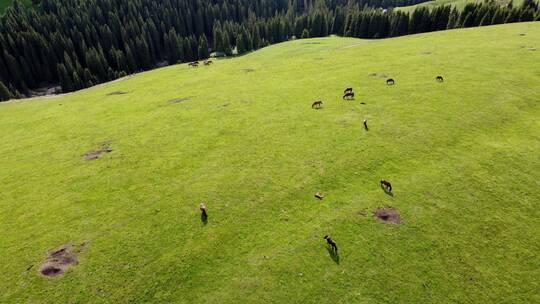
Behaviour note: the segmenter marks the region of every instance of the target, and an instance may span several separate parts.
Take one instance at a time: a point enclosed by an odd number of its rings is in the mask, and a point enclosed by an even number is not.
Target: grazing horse
[[[343,97],[343,99],[354,99],[354,93],[352,92],[348,92],[350,93],[346,93]]]
[[[353,88],[346,88],[344,92],[344,94],[351,93],[353,92]]]
[[[332,240],[330,236],[326,235],[327,236],[324,236],[325,241],[326,239],[327,244],[331,246],[332,250],[334,250],[337,254],[338,249],[336,243]]]
[[[391,183],[385,180],[381,180],[380,183],[381,187],[387,191],[390,192],[392,192],[392,187]]]
[[[212,64],[213,62],[210,60],[205,60],[204,63],[204,65],[208,65],[207,66]]]
[[[391,78],[386,81],[387,85],[394,85],[395,83],[394,79]]]
[[[323,103],[322,101],[316,101],[312,104],[312,108],[318,109],[321,108],[321,107]]]
[[[207,207],[205,203],[204,202],[200,204],[200,207],[199,205],[202,215],[202,216],[206,218],[207,216]]]
[[[442,76],[437,76],[436,79],[436,81],[441,82],[445,81],[444,80]]]
[[[192,62],[187,65],[194,67],[198,67],[199,66],[199,62],[197,61],[193,62]]]

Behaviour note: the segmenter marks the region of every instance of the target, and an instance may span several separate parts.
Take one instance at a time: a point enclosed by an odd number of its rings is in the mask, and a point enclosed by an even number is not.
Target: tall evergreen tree
[[[4,83],[0,81],[0,101],[5,101],[10,99],[13,97],[11,93],[8,88],[4,85]]]
[[[208,42],[205,36],[201,36],[199,39],[198,56],[201,59],[205,59],[209,57],[209,53]]]

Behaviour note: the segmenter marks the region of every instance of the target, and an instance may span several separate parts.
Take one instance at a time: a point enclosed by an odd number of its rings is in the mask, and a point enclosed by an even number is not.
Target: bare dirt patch
[[[167,101],[171,104],[175,104],[185,102],[191,100],[191,97],[186,97],[184,98],[178,98]]]
[[[108,96],[121,95],[128,94],[128,92],[122,91],[115,91],[107,94]]]
[[[106,154],[110,153],[114,150],[110,148],[111,141],[104,141],[106,142],[99,143],[99,148],[88,152],[83,155],[83,158],[88,161],[93,160],[95,160]]]
[[[40,97],[47,96],[56,95],[60,94],[62,90],[60,86],[53,85],[49,85],[49,86],[42,87],[34,90],[29,90],[29,97]]]
[[[364,45],[369,43],[368,41],[365,41],[361,42],[353,44],[340,47],[341,49],[345,49],[352,48]]]
[[[373,211],[374,216],[383,221],[387,223],[400,224],[401,220],[400,221],[400,216],[397,210],[394,208],[390,206],[386,206],[383,208],[378,208]]]
[[[375,73],[371,73],[367,76],[372,77],[386,78],[388,77],[387,74],[380,72],[373,72]]]
[[[78,246],[74,246],[71,244],[67,244],[49,252],[45,261],[40,267],[39,272],[43,275],[49,277],[54,277],[62,274],[66,272],[68,268],[78,264],[78,256],[85,247],[84,243]]]

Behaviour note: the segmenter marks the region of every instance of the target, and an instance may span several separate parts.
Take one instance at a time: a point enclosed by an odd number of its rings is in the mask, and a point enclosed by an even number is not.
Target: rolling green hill
[[[540,229],[539,214],[540,88],[540,23],[522,23],[458,30],[371,41],[334,37],[293,41],[268,47],[240,58],[219,60],[210,66],[190,68],[186,65],[170,66],[64,96],[0,103],[0,209],[1,303],[538,303]],[[61,276],[50,278],[38,273],[49,252],[70,242],[79,248],[78,263]],[[400,213],[401,224],[386,223],[374,217],[372,212],[388,204]],[[86,161],[83,155],[106,144],[112,151],[95,160]],[[322,238],[329,233],[339,246],[339,256],[329,254]],[[384,194],[378,183],[383,178],[393,182],[393,195]],[[343,101],[340,95],[349,85],[355,88],[356,100]],[[200,222],[199,202],[208,204],[209,222]],[[311,109],[313,100],[325,102],[320,110]],[[391,76],[397,85],[387,87],[385,80]],[[435,81],[437,74],[445,77],[443,84]],[[363,130],[363,120],[368,119],[369,131]],[[320,190],[324,200],[313,198]]]
[[[464,8],[467,3],[481,2],[484,0],[432,0],[434,1],[429,1],[414,5],[394,8],[398,10],[406,12],[411,12],[417,8],[422,7],[433,8],[444,5],[450,5],[460,10]],[[512,0],[514,6],[520,6],[523,0]],[[496,1],[502,5],[506,5],[511,1],[507,0],[498,0]]]

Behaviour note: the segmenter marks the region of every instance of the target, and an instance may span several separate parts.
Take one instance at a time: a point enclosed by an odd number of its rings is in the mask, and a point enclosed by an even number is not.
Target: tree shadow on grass
[[[330,256],[335,263],[339,265],[340,261],[340,258],[338,252],[332,249],[331,247],[327,246],[326,248]]]

